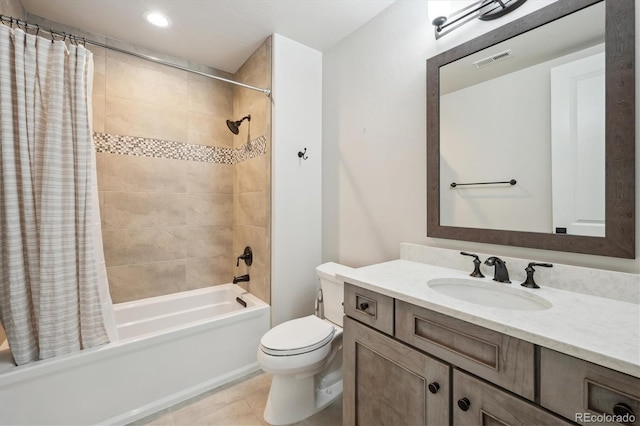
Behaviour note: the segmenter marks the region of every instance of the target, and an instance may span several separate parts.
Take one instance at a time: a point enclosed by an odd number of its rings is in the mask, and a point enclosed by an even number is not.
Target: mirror
[[[428,236],[435,237],[630,258],[635,258],[635,87],[634,49],[635,29],[633,0],[583,0],[571,2],[556,2],[484,35],[427,60],[427,104]]]

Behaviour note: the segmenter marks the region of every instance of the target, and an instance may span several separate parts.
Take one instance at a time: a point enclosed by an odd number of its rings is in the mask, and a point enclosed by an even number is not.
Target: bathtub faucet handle
[[[247,266],[252,266],[253,256],[252,250],[248,245],[244,250],[243,254],[237,257],[237,261],[236,265],[238,268],[241,259],[244,260],[244,261]]]

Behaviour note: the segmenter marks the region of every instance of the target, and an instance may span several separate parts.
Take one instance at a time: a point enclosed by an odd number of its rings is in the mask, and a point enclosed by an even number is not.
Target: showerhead
[[[229,129],[233,134],[238,135],[239,133],[239,127],[241,124],[245,119],[249,121],[250,121],[252,116],[248,115],[237,121],[227,120],[226,119],[226,123]]]

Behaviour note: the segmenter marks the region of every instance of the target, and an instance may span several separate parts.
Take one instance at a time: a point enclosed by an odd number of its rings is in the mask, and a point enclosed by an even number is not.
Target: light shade
[[[156,26],[161,27],[169,27],[170,23],[169,19],[164,15],[162,13],[153,11],[149,11],[144,14],[145,19],[150,23]]]

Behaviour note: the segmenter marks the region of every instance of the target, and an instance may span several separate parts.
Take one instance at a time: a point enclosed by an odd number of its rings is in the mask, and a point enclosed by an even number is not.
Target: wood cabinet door
[[[519,426],[542,425],[550,426],[557,425],[568,425],[573,424],[529,402],[459,370],[453,369],[453,425],[468,426],[476,425],[489,426]]]
[[[383,425],[394,426],[411,425],[448,426],[449,422],[450,391],[449,366],[345,316],[343,340],[344,355],[343,376],[344,381],[343,408],[343,420],[345,425],[359,425],[368,426]]]

